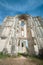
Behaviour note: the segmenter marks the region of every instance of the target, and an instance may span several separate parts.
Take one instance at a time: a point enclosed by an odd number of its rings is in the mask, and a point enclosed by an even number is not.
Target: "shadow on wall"
[[[39,50],[39,57],[43,58],[43,48]]]
[[[2,54],[8,54],[7,48],[4,48],[2,52],[4,53]]]
[[[43,48],[39,50],[39,54],[37,56],[36,54],[32,55],[29,54],[29,50],[26,46],[27,54],[28,56],[32,56],[40,59],[43,59]],[[25,54],[25,56],[26,56],[26,55]]]

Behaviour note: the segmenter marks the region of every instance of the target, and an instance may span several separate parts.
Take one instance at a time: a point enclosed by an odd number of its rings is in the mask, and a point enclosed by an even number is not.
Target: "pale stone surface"
[[[0,26],[0,33],[1,35],[0,35],[0,52],[3,51],[4,48],[6,48],[8,54],[9,53],[9,54],[26,53],[26,45],[27,45],[27,42],[26,41],[28,41],[28,49],[30,54],[32,55],[33,54],[36,52],[38,54],[39,53],[39,49],[43,48],[43,28],[41,23],[43,22],[43,20],[37,17],[33,17],[28,15],[18,15],[14,17],[11,17],[9,16],[5,18],[3,23],[2,26]],[[37,51],[37,48],[38,48],[38,51]],[[35,46],[35,45],[37,45]],[[38,47],[36,48],[36,47]],[[36,51],[34,52],[34,51]],[[2,28],[1,28],[2,27]]]

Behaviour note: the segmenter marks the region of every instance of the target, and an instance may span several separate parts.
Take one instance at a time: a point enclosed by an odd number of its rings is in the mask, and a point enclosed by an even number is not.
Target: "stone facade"
[[[43,48],[43,19],[39,17],[33,17],[29,15],[24,14],[22,15],[17,15],[13,17],[9,16],[4,19],[2,26],[0,26],[0,32],[1,30],[0,35],[0,52],[4,51],[2,52],[5,53],[14,54],[21,53],[26,53],[27,52],[26,48],[26,44],[28,44],[28,53],[31,55],[35,54],[38,55],[39,54],[39,50]]]

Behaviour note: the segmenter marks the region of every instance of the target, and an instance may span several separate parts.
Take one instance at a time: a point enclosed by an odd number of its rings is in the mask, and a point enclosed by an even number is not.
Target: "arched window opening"
[[[20,46],[20,41],[19,39],[18,46]]]
[[[24,44],[22,42],[22,47],[24,47]]]
[[[24,26],[25,25],[24,21],[21,21],[21,26]]]

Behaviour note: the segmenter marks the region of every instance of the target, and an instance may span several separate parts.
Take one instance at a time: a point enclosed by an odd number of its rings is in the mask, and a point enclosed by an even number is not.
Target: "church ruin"
[[[7,16],[4,20],[2,25],[0,25],[0,52],[6,53],[5,52],[10,54],[14,54],[12,55],[19,53],[26,53],[27,52],[26,49],[26,45],[28,45],[28,53],[31,55],[35,54],[38,55],[39,54],[39,50],[42,49],[43,49],[43,19],[39,17],[33,17],[29,15],[23,14],[22,15],[18,15],[14,16],[10,17],[12,16]]]

